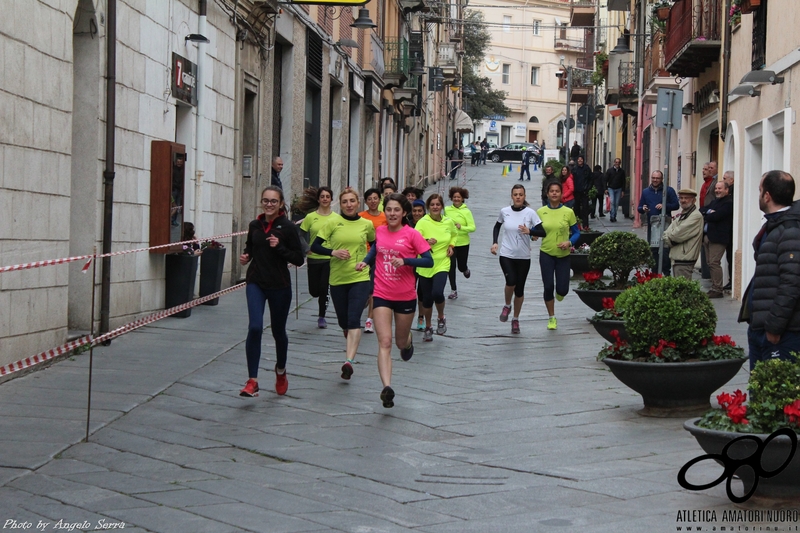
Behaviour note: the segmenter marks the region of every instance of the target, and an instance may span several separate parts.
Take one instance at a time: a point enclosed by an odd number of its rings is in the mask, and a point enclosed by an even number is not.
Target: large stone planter
[[[609,359],[602,360],[621,382],[641,395],[644,403],[644,409],[638,413],[645,416],[664,417],[695,416],[705,413],[710,407],[710,395],[735,376],[747,358],[740,359],[670,363],[659,363],[624,361]]]
[[[582,231],[577,241],[574,246],[575,248],[582,246],[583,244],[587,244],[591,247],[592,243],[599,237],[605,233],[601,231]]]
[[[616,329],[619,333],[619,337],[624,341],[629,342],[627,331],[623,320],[599,320],[593,321],[588,319],[597,332],[599,334],[607,341],[613,344],[617,340],[609,333]]]
[[[758,484],[753,496],[756,500],[760,497],[772,499],[785,500],[795,503],[800,501],[800,449],[798,449],[789,463],[783,471],[771,478],[762,477],[758,479]],[[684,428],[694,436],[703,450],[710,454],[721,454],[724,447],[736,438],[748,435],[756,437],[763,442],[770,436],[763,434],[747,434],[707,429],[696,426],[699,417],[684,422]],[[760,463],[762,468],[767,472],[777,469],[788,459],[792,446],[790,438],[785,435],[774,437],[763,450]],[[747,439],[733,444],[726,452],[731,459],[744,459],[753,456],[759,444],[755,440]],[[743,492],[734,490],[735,495],[742,496],[748,494],[755,483],[754,471],[749,468],[739,468],[736,472],[744,486]],[[691,468],[687,474],[691,478]]]
[[[573,253],[569,255],[570,259],[570,267],[572,271],[572,278],[581,278],[584,272],[588,272],[593,269],[589,266],[588,258],[588,254],[579,254]]]
[[[167,254],[165,257],[166,266],[165,295],[165,308],[168,309],[194,300],[194,290],[199,256],[195,255],[177,254]],[[190,308],[171,315],[172,317],[185,318],[190,317],[192,309]]]
[[[587,290],[575,289],[574,291],[584,304],[585,304],[595,311],[601,311],[603,308],[602,302],[603,298],[611,298],[615,299],[623,290],[612,289],[600,290]]]

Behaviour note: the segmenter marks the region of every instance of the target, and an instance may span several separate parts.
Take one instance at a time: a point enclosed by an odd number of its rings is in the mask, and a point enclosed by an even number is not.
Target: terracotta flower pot
[[[667,21],[669,17],[670,9],[672,8],[668,7],[659,7],[656,11],[656,16],[658,20],[663,21]]]

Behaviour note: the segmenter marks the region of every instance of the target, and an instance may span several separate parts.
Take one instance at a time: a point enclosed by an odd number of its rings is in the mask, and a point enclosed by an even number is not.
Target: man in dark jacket
[[[756,264],[754,275],[745,294],[739,320],[749,322],[748,337],[750,364],[751,371],[757,361],[775,358],[792,361],[797,359],[790,352],[800,352],[800,201],[793,202],[795,190],[794,178],[786,172],[774,170],[764,174],[759,189],[759,207],[765,214],[766,221],[753,241]]]
[[[554,170],[552,166],[548,164],[544,168],[542,179],[542,189],[541,193],[542,201],[542,205],[544,206],[548,205],[548,199],[547,190],[549,186],[549,182],[553,180],[557,180],[557,176],[555,175]]]
[[[723,298],[723,274],[721,266],[721,260],[728,246],[732,241],[733,219],[733,200],[729,193],[728,185],[723,181],[718,181],[715,187],[716,199],[700,209],[705,221],[703,245],[708,263],[712,285],[707,294],[709,298]]]
[[[575,140],[573,145],[570,151],[570,157],[573,161],[577,161],[577,159],[581,156],[582,152],[581,146],[579,145],[577,140]]]
[[[278,156],[274,156],[272,159],[271,180],[271,185],[276,186],[283,189],[282,184],[280,177],[280,173],[284,165],[282,158]]]
[[[575,201],[575,215],[581,225],[582,223],[582,229],[588,228],[589,210],[589,202],[588,193],[593,184],[591,170],[588,165],[584,165],[584,157],[577,157],[577,163],[572,170],[573,178]]]
[[[606,188],[605,177],[602,171],[602,167],[596,164],[592,173],[592,182],[596,192],[595,197],[591,199],[590,212],[591,218],[595,218],[595,209],[597,208],[599,218],[600,217],[605,217],[603,209],[604,201],[604,196],[607,192]]]
[[[625,172],[621,167],[621,160],[617,157],[614,161],[613,166],[606,171],[605,180],[606,185],[610,199],[611,204],[610,219],[611,222],[616,222],[619,204],[626,184],[626,176]]]

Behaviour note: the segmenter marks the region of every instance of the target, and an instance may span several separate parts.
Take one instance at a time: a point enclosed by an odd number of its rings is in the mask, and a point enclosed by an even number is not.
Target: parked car
[[[490,151],[488,155],[493,162],[512,161],[522,161],[522,153],[534,146],[530,143],[511,143],[501,147]]]

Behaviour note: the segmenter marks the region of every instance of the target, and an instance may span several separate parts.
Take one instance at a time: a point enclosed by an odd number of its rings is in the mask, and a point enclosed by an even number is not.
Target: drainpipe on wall
[[[723,53],[723,61],[722,88],[720,97],[721,105],[721,123],[719,128],[720,136],[724,143],[726,139],[729,105],[727,94],[729,90],[730,65],[731,59],[731,49],[732,29],[730,25],[727,21],[727,14],[730,13],[731,5],[731,0],[726,0],[725,7],[725,41]],[[726,168],[727,166],[729,162],[726,162]]]
[[[637,42],[637,53],[640,61],[638,87],[639,95],[638,104],[637,127],[636,143],[635,147],[636,169],[635,175],[637,179],[631,176],[631,182],[630,193],[632,198],[628,198],[628,202],[639,197],[642,192],[638,190],[641,183],[641,178],[643,159],[643,140],[644,106],[643,101],[644,79],[644,39],[640,37],[637,40],[641,41],[641,47]],[[639,7],[640,22],[637,25],[637,33],[641,34],[646,29],[646,13],[644,0],[640,0]],[[633,227],[638,229],[642,225],[638,209],[634,210],[632,203],[631,208],[634,214],[634,222]]]
[[[116,0],[107,0],[107,28],[106,39],[107,59],[106,90],[107,94],[106,115],[106,142],[105,169],[103,173],[104,187],[102,254],[111,253],[113,212],[113,199],[115,172],[115,110],[116,92],[115,88],[116,54]],[[104,257],[102,261],[100,314],[100,334],[108,332],[110,319],[111,257]],[[109,345],[110,341],[103,344]]]
[[[204,96],[204,81],[207,43],[201,41],[198,45],[197,65],[198,64],[196,85],[197,101],[196,136],[195,167],[194,221],[196,235],[201,236],[205,235],[202,220],[202,186],[205,168],[205,134],[204,130],[206,102]],[[198,5],[199,16],[198,33],[205,36],[207,28],[207,0],[199,0]]]

